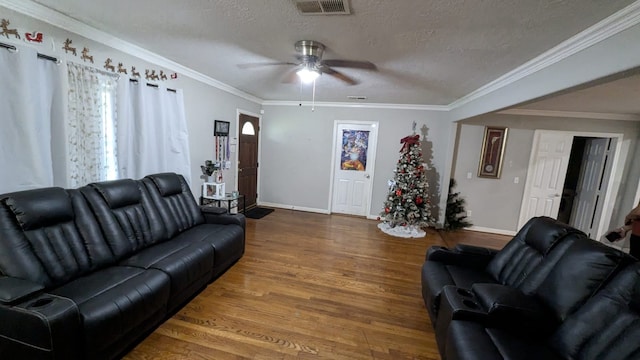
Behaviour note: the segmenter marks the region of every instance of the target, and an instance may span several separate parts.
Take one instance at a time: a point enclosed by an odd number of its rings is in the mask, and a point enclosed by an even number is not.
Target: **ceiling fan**
[[[375,71],[378,68],[374,64],[368,61],[363,61],[332,59],[324,60],[322,58],[325,48],[324,44],[317,41],[309,40],[302,40],[295,43],[295,49],[298,54],[296,55],[297,63],[291,62],[276,62],[258,63],[240,64],[239,67],[245,69],[265,66],[280,65],[293,65],[297,67],[285,77],[283,82],[290,83],[296,81],[296,75],[304,82],[312,82],[323,73],[334,77],[350,85],[354,85],[359,84],[357,80],[334,69],[334,67],[363,69]]]

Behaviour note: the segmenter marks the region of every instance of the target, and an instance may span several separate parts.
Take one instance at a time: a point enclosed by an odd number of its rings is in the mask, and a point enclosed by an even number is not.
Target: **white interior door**
[[[597,205],[601,206],[602,199],[606,186],[603,186],[605,166],[610,139],[606,138],[595,138],[586,140],[584,154],[574,202],[574,209],[572,212],[570,224],[590,236],[596,232],[599,220],[596,216]]]
[[[537,216],[546,216],[557,218],[573,140],[573,135],[561,132],[536,130],[534,137],[534,141],[520,215],[518,228],[522,227],[530,218]]]
[[[371,195],[377,139],[377,122],[348,122],[336,121],[334,134],[333,189],[331,212],[362,216],[367,215],[370,209]]]

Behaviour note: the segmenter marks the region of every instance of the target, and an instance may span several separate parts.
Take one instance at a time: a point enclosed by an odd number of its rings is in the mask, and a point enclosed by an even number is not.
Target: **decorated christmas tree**
[[[456,185],[455,179],[451,178],[449,186],[449,194],[448,194],[444,228],[446,230],[456,230],[471,226],[473,224],[467,220],[464,198],[461,198],[459,192],[454,192],[453,189]]]
[[[394,172],[394,180],[389,181],[389,192],[384,203],[384,208],[380,215],[380,219],[384,221],[378,226],[382,231],[390,235],[404,237],[421,237],[426,234],[421,228],[434,223],[430,213],[431,205],[428,199],[429,185],[426,178],[421,149],[419,135],[413,135],[401,139],[402,147],[400,151],[401,154]]]

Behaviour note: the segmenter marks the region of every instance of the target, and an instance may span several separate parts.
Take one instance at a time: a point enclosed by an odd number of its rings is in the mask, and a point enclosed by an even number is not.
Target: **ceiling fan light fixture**
[[[320,76],[320,72],[316,69],[310,69],[310,68],[306,66],[296,72],[297,76],[298,75],[302,82],[308,84],[313,82]]]

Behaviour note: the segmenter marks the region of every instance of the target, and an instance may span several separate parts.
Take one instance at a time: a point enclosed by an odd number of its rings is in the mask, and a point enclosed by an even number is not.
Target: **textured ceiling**
[[[636,74],[624,78],[559,95],[518,107],[521,109],[579,112],[640,115],[640,74]]]
[[[349,95],[367,96],[366,102],[406,104],[447,105],[528,61],[633,2],[629,0],[404,0],[389,1],[369,0],[351,0],[351,16],[305,16],[299,15],[292,0],[135,0],[88,1],[84,0],[37,0],[37,2],[129,42],[133,43],[248,93],[267,100],[311,100],[311,91],[308,86],[301,91],[299,84],[281,84],[282,77],[289,71],[288,65],[248,69],[237,68],[239,64],[274,61],[294,61],[294,42],[304,39],[322,41],[327,47],[324,59],[368,60],[377,65],[379,72],[350,69],[337,69],[362,82],[354,86],[348,86],[325,74],[317,81],[316,101],[346,102]]]

